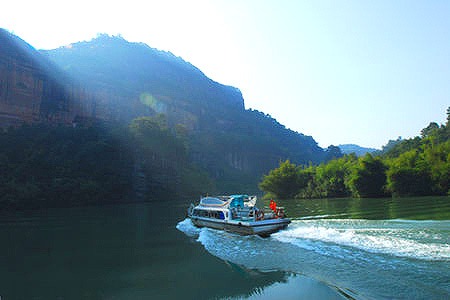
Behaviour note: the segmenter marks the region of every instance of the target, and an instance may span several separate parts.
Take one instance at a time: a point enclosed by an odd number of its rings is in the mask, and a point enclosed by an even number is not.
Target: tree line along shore
[[[280,163],[279,167],[273,170],[264,176],[258,187],[266,193],[266,197],[275,197],[287,199],[296,198],[360,197],[369,198],[392,196],[396,197],[438,195],[450,195],[450,106],[447,110],[447,122],[442,126],[433,121],[421,131],[421,135],[410,139],[391,141],[378,152],[359,157],[354,154],[349,154],[318,165],[297,165],[287,160]]]

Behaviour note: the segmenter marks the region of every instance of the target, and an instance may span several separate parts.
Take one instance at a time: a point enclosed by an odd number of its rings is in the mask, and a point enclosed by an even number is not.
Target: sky
[[[35,1],[15,0],[2,3],[0,13],[0,26],[14,33],[38,49],[52,49],[79,41],[89,40],[101,33],[121,36],[131,42],[143,42],[151,47],[170,52],[193,64],[215,81],[240,88],[247,108],[256,109],[272,116],[288,128],[313,137],[321,147],[351,143],[366,147],[380,148],[391,139],[415,137],[432,121],[442,125],[446,120],[446,110],[450,105],[450,0],[420,1],[310,0],[179,0],[115,1],[91,0],[63,1],[43,0]]]

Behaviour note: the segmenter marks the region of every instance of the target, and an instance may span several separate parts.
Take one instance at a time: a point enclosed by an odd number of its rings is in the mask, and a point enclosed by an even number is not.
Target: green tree
[[[336,146],[332,145],[330,145],[325,151],[325,161],[329,161],[330,160],[339,158],[343,156],[343,154],[340,148]]]
[[[380,158],[374,157],[370,154],[366,154],[365,156],[360,158],[358,164],[355,168],[350,178],[349,183],[354,197],[380,197],[385,196],[386,174],[385,172],[387,168],[386,167]]]
[[[392,160],[389,168],[387,172],[388,190],[395,196],[419,196],[432,194],[432,184],[431,175],[428,166],[421,156],[418,150],[412,150],[401,154],[398,158]]]
[[[316,169],[315,177],[316,185],[319,193],[315,196],[322,197],[344,197],[350,195],[349,191],[345,183],[346,181],[346,177],[348,174],[348,165],[346,164],[347,160],[346,158],[342,159],[337,159],[329,161],[328,163],[319,165]]]
[[[447,109],[446,113],[447,115],[447,127],[450,122],[450,105]]]
[[[439,126],[436,122],[431,122],[427,127],[421,130],[421,134],[423,138],[431,135],[435,134],[440,127]]]
[[[450,190],[450,140],[445,141],[447,142],[435,144],[429,143],[423,145],[423,152],[421,155],[423,162],[420,163],[423,165],[425,164],[429,171],[431,177],[432,183],[432,190],[433,194],[443,195],[447,194]]]
[[[290,198],[294,198],[299,191],[303,183],[299,174],[297,166],[293,164],[288,160],[280,163],[279,167],[275,169],[270,171],[269,174],[264,176],[262,181],[259,186],[263,191],[268,192],[272,195],[279,198],[286,199]]]
[[[313,182],[316,189],[316,193],[312,193],[314,197],[346,197],[351,196],[351,191],[348,183],[349,177],[358,161],[357,157],[354,153],[347,155],[345,155],[341,158],[333,160],[325,164],[321,164],[315,168],[315,174]]]

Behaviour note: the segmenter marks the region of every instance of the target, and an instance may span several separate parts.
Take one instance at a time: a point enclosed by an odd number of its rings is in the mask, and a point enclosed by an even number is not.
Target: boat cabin
[[[261,236],[267,236],[274,232],[286,228],[291,221],[284,216],[284,212],[281,207],[265,212],[265,209],[258,209],[255,205],[257,200],[256,196],[238,195],[230,195],[232,196],[202,197],[198,205],[191,204],[188,210],[188,215],[191,219],[194,225],[198,227],[207,227],[234,232],[246,235],[253,234],[257,234]]]
[[[217,219],[223,220],[228,219],[228,212],[226,212],[222,210],[218,210],[203,208],[195,208],[192,213],[192,216]]]

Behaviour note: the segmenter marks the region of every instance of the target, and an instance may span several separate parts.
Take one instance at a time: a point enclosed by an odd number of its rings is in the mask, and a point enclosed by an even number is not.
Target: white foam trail
[[[344,219],[323,219],[319,220],[296,220],[285,230],[272,235],[272,239],[281,242],[291,244],[303,249],[330,256],[343,257],[353,252],[348,247],[355,248],[366,252],[384,254],[423,260],[435,260],[450,261],[450,245],[446,236],[442,233],[428,231],[427,221],[401,221],[397,220],[383,221],[356,220]],[[237,237],[232,234],[206,228],[200,229],[194,226],[189,218],[177,223],[176,228],[191,237],[198,237],[197,241],[204,245],[207,250],[219,255],[223,249],[223,244],[225,240],[230,255],[236,249],[236,255],[242,255],[244,250],[243,245],[250,239],[257,241],[258,237]],[[222,239],[220,247],[216,245],[218,234]],[[251,248],[247,254],[254,254],[255,248]],[[445,228],[447,223],[443,223]]]
[[[191,220],[192,219],[187,218],[186,219],[182,221],[177,224],[176,229],[177,229],[183,232],[187,235],[191,237],[194,237],[199,235],[200,231],[200,229],[194,226],[194,225]]]
[[[298,218],[300,220],[320,219],[323,219],[333,217],[346,216],[349,214],[345,213],[340,213],[342,214],[326,214],[322,215],[306,216]]]
[[[450,245],[444,242],[442,237],[437,233],[430,234],[422,230],[413,230],[409,228],[402,228],[390,227],[380,221],[352,220],[344,220],[340,222],[336,220],[322,220],[318,221],[296,221],[291,224],[290,229],[274,234],[273,237],[279,241],[285,243],[289,243],[305,249],[312,250],[325,254],[329,254],[330,251],[326,251],[326,247],[315,245],[311,242],[324,242],[330,245],[335,245],[355,248],[373,253],[380,253],[403,257],[427,260],[450,260]],[[427,238],[429,240],[420,240]]]
[[[264,271],[272,271],[276,270],[303,274],[341,288],[345,287],[369,298],[392,298],[393,294],[403,299],[416,298],[427,299],[431,295],[445,299],[450,291],[448,284],[448,266],[450,262],[450,221],[424,222],[417,221],[330,219],[312,220],[294,220],[287,229],[274,234],[269,238],[264,239],[257,236],[244,236],[207,228],[198,229],[187,219],[177,224],[176,228],[198,241],[211,254],[223,260],[252,269]]]

